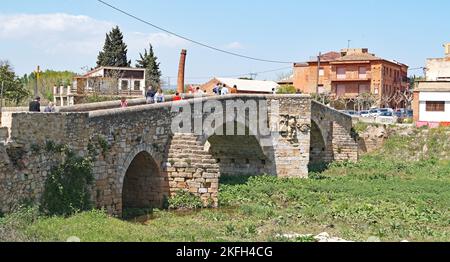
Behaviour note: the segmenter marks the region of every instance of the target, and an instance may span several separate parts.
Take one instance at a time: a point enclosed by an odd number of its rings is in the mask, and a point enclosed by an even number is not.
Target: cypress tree
[[[123,40],[123,35],[118,26],[117,26],[110,31],[106,36],[105,43],[102,51],[98,54],[97,67],[105,66],[122,67],[130,67],[132,62],[127,60],[127,46]]]
[[[160,86],[161,82],[160,77],[161,79],[161,72],[159,68],[160,64],[161,63],[157,62],[157,58],[154,53],[153,48],[151,44],[149,44],[149,49],[144,49],[144,54],[140,53],[140,59],[137,60],[136,67],[139,68],[145,68],[146,70],[146,85],[151,85],[155,87]]]

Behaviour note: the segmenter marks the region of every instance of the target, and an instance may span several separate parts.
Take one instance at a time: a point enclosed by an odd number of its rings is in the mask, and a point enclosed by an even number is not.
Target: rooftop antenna
[[[256,73],[251,73],[249,74],[251,79],[254,80],[255,80],[258,74]]]

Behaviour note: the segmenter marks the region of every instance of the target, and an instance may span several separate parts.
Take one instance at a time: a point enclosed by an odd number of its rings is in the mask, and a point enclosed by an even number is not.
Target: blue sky
[[[356,0],[319,0],[311,1],[289,0],[229,0],[225,1],[201,0],[106,0],[106,1],[155,24],[193,39],[233,52],[265,59],[302,62],[319,53],[344,48],[351,39],[351,47],[366,47],[378,56],[403,62],[414,68],[423,66],[426,58],[443,56],[443,43],[450,41],[449,17],[450,1],[432,0],[425,1],[403,0],[368,0],[364,2]],[[179,55],[181,48],[188,48],[186,73],[189,83],[202,83],[208,79],[193,79],[193,77],[226,76],[283,68],[290,65],[256,62],[230,56],[212,51],[169,35],[132,19],[106,7],[93,0],[4,0],[0,10],[0,59],[7,59],[13,64],[18,74],[28,73],[39,64],[43,69],[70,70],[81,73],[84,66],[93,67],[107,31],[114,25],[120,25],[129,46],[129,59],[135,61],[141,51],[151,42],[160,61],[164,77],[176,77]],[[276,79],[289,69],[257,75],[258,79]],[[418,70],[410,74],[421,74]],[[177,79],[171,78],[173,84]]]

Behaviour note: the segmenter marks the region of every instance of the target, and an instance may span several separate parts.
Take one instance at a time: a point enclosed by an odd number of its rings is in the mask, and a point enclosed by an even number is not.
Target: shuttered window
[[[445,112],[445,102],[443,101],[427,101],[426,104],[426,111],[429,112]]]

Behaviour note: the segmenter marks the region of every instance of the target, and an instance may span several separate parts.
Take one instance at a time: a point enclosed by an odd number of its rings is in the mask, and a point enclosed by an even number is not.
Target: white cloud
[[[79,15],[71,15],[63,13],[56,13],[52,14],[30,14],[8,15],[4,15],[0,16],[0,38],[7,38],[18,39],[31,36],[38,36],[43,33],[57,34],[60,33],[71,33],[75,35],[81,33],[90,35],[94,35],[105,32],[105,29],[109,29],[114,25],[109,22],[96,20],[87,16]]]
[[[33,47],[39,49],[48,54],[53,55],[59,54],[72,55],[80,54],[83,55],[96,55],[101,49],[103,45],[106,33],[110,31],[115,24],[111,22],[98,20],[84,15],[72,15],[64,13],[54,13],[52,14],[28,14],[6,15],[0,15],[0,40],[7,41],[21,41],[29,44]],[[128,33],[123,31],[125,40],[128,45],[130,52],[140,51],[147,47],[149,42],[156,47],[164,47],[173,48],[188,45],[186,41],[177,37],[163,33],[156,33],[148,34],[137,32]]]
[[[226,46],[227,49],[244,49],[244,47],[241,43],[237,42],[233,42],[231,43],[230,43],[227,45]]]
[[[37,48],[48,54],[58,54],[62,53],[69,54],[93,54],[97,53],[103,44],[105,35],[115,24],[105,21],[96,20],[87,16],[79,15],[78,16],[61,13],[55,13],[53,14],[30,14],[8,15],[0,15],[0,39],[10,41],[20,41],[31,44],[31,47]]]

